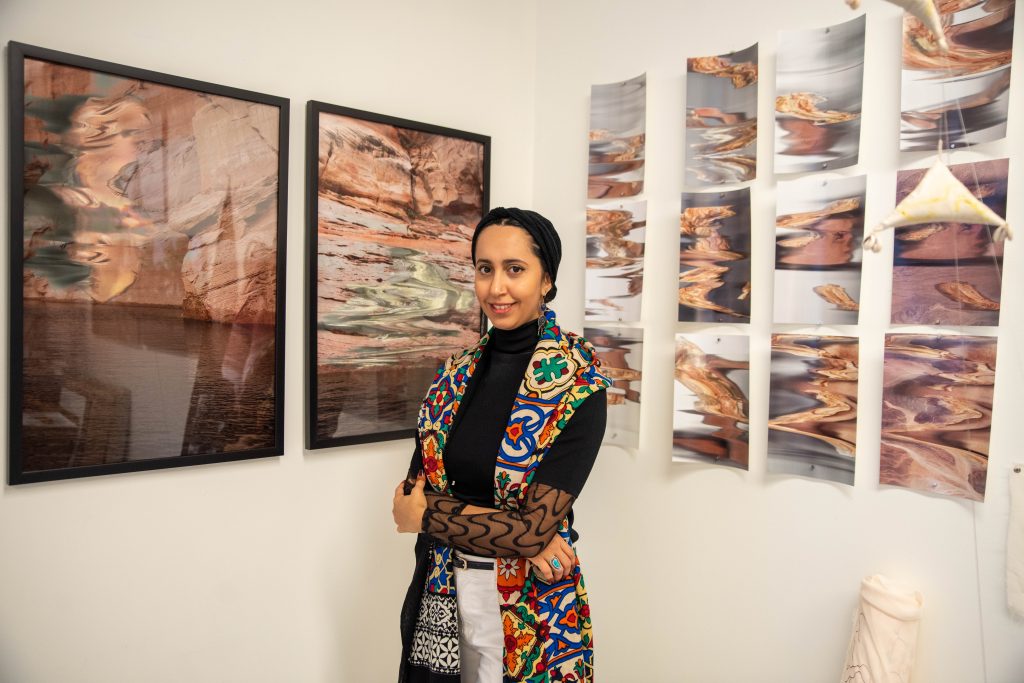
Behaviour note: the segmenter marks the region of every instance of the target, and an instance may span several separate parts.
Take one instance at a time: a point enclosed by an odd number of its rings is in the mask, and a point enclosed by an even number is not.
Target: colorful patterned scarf
[[[581,403],[591,394],[610,385],[588,341],[560,328],[552,311],[545,310],[543,329],[518,390],[496,461],[494,497],[496,508],[515,511],[524,500],[538,464]],[[580,683],[593,681],[591,622],[583,578],[578,564],[568,578],[548,584],[534,578],[523,557],[497,558],[497,581],[504,638],[504,680],[535,682],[562,681]],[[451,546],[433,544],[409,661],[439,674],[459,674],[458,621]],[[426,478],[435,491],[451,494],[443,460],[447,437],[469,381],[490,337],[487,333],[476,346],[450,357],[431,384],[419,414],[418,429]],[[571,545],[571,531],[566,518],[557,532]]]

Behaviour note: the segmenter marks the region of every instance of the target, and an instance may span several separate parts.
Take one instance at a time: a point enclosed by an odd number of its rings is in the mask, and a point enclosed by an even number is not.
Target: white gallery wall
[[[393,489],[408,467],[412,440],[305,453],[303,449],[303,349],[304,139],[306,101],[312,99],[493,136],[492,195],[510,203],[529,204],[532,194],[533,91],[536,20],[532,4],[479,3],[474,0],[349,2],[196,0],[91,3],[72,0],[1,0],[0,41],[14,40],[105,60],[290,98],[285,426],[285,456],[254,461],[0,488],[0,683],[313,683],[393,681],[400,653],[398,613],[412,570],[412,535],[396,535],[390,512]],[[7,239],[3,243],[3,302],[7,302]],[[5,227],[9,195],[4,189],[2,209]],[[6,153],[0,187],[7,188]],[[6,113],[6,66],[2,94]],[[0,411],[6,421],[6,390]]]
[[[860,328],[786,328],[821,334],[858,334],[862,338],[855,487],[765,473],[776,187],[772,172],[775,63],[778,30],[819,28],[856,17],[842,0],[804,0],[715,2],[568,0],[538,5],[537,101],[534,204],[571,237],[558,287],[566,324],[578,328],[582,323],[586,166],[590,84],[618,82],[647,71],[646,170],[647,227],[643,311],[645,334],[640,448],[633,453],[606,446],[576,508],[596,630],[597,658],[604,681],[839,682],[861,578],[878,572],[913,585],[925,596],[914,680],[929,683],[1024,682],[1024,624],[1012,621],[1005,605],[1005,544],[1008,508],[1007,479],[1011,462],[1024,460],[1015,428],[1024,398],[1024,283],[1021,239],[1007,244],[987,498],[983,505],[878,485],[883,340],[888,328],[892,235],[884,237],[882,254],[865,253]],[[752,187],[752,292],[749,473],[711,465],[671,463],[674,332],[719,330],[742,334],[747,326],[676,324],[680,195],[682,189],[686,58],[740,50],[760,42],[758,176]],[[863,0],[868,17],[860,164],[840,174],[868,174],[866,229],[888,214],[894,204],[896,168],[930,165],[933,154],[898,155],[900,10],[881,0]],[[1023,223],[1024,150],[1024,22],[1017,16],[1009,140],[984,146],[984,154],[955,153],[952,163],[1017,154],[1010,166],[1009,223]]]
[[[887,331],[891,237],[885,237],[883,253],[865,255],[862,336],[856,487],[766,475],[765,462],[774,211],[770,125],[761,123],[759,178],[753,185],[754,307],[752,324],[750,472],[671,463],[671,423],[685,58],[761,44],[761,119],[771,121],[776,31],[837,23],[854,15],[841,0],[724,3],[587,0],[503,3],[468,0],[349,2],[136,1],[0,0],[0,43],[14,40],[100,59],[291,98],[288,228],[285,455],[279,458],[0,488],[0,683],[370,682],[394,680],[399,652],[398,611],[412,568],[412,536],[393,533],[390,494],[406,467],[412,443],[393,442],[309,452],[303,450],[303,201],[305,101],[312,99],[492,135],[491,205],[532,205],[556,221],[566,246],[555,306],[569,328],[581,329],[589,86],[648,73],[647,161],[648,239],[644,307],[645,346],[641,446],[636,452],[606,447],[576,508],[594,617],[599,677],[602,681],[815,683],[838,680],[861,577],[880,572],[916,585],[926,599],[914,680],[929,683],[1024,682],[1024,625],[1008,618],[1003,578],[1009,465],[1022,460],[1013,426],[1024,399],[1022,237],[1007,246],[987,501],[979,505],[877,486],[882,340]],[[880,0],[866,0],[868,27],[861,164],[853,171],[868,173],[868,225],[891,208],[898,165],[928,165],[929,155],[897,155],[899,12]],[[1004,156],[1024,145],[1023,67],[1014,71],[1009,140],[984,146],[984,156]],[[1024,224],[1022,164],[1014,157],[1010,167],[1009,221]],[[7,240],[1,241],[3,302],[8,295]],[[4,189],[0,206],[5,222],[10,198]],[[0,189],[9,184],[5,154]],[[6,111],[6,68],[0,98]],[[1017,53],[1024,49],[1018,20]]]

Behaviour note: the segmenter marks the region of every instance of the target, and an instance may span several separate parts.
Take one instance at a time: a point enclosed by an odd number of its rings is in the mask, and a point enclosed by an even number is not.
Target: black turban
[[[540,259],[545,271],[551,279],[552,285],[544,301],[552,301],[557,291],[555,281],[562,252],[560,239],[552,223],[539,213],[524,209],[497,207],[488,212],[476,226],[472,239],[471,253],[474,263],[476,245],[479,235],[486,226],[505,221],[510,221],[523,228],[530,234],[540,251]]]

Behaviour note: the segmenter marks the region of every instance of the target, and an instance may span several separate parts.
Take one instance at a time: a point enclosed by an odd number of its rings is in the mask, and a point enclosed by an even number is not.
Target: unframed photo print
[[[637,196],[643,191],[645,149],[646,73],[623,82],[591,86],[589,150],[588,199],[606,199]]]
[[[994,228],[986,225],[951,223],[930,223],[897,228],[894,237],[891,319],[893,324],[949,325],[964,326],[998,326],[1000,317],[1004,243],[993,240]],[[1001,159],[975,163],[957,164],[949,167],[953,175],[987,206],[1000,216],[1006,216],[1009,160]],[[897,203],[906,197],[919,183],[927,169],[910,169],[897,174]]]
[[[901,151],[935,151],[940,142],[943,148],[967,146],[1002,139],[1006,134],[1009,100],[1015,9],[1015,0],[986,1],[974,0],[970,2],[937,2],[949,48],[948,52],[940,54],[929,31],[912,14],[904,13],[900,146]]]
[[[585,310],[586,321],[640,321],[643,284],[646,223],[646,201],[636,202],[590,205],[587,209],[587,246]]]
[[[696,462],[717,464],[748,470],[749,392],[749,337],[740,335],[680,334],[676,334],[673,431],[673,460],[677,462]]]
[[[790,324],[856,324],[859,317],[863,234],[866,189],[865,176],[825,179],[810,177],[788,182],[779,182],[777,186],[776,235],[774,285],[774,322]]]
[[[855,464],[859,341],[854,337],[772,334],[772,345],[767,468],[769,472],[798,475],[853,485]]]
[[[858,162],[865,40],[865,15],[846,22],[819,29],[780,32],[776,72],[775,157],[775,173],[780,174],[836,169],[854,165]]]
[[[687,60],[686,126],[686,173],[684,183],[688,188],[740,183],[753,180],[756,176],[758,66],[758,47],[757,43],[743,50],[723,55],[691,58]]]
[[[602,364],[601,372],[612,380],[612,384],[606,391],[608,407],[604,443],[634,448],[639,446],[643,341],[643,330],[635,328],[588,327],[584,327],[584,337],[593,344]]]
[[[879,483],[979,501],[985,497],[996,362],[996,337],[947,335],[887,334],[885,340],[880,468]]]
[[[751,232],[749,187],[726,192],[683,193],[681,201],[680,230],[680,267],[678,301],[678,321],[683,322],[749,322],[751,306]]]

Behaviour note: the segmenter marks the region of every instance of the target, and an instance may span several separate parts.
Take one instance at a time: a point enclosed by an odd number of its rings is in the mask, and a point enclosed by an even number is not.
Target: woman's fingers
[[[571,545],[560,535],[556,535],[556,537],[559,541],[559,546],[568,562],[567,567],[570,569],[574,568],[578,563],[575,552]]]
[[[548,563],[544,558],[541,557],[536,559],[539,561],[532,562],[534,566],[534,571],[541,576],[542,579],[546,582],[551,582],[554,578],[552,570]]]
[[[552,567],[554,578],[558,580],[569,576],[576,563],[575,555],[571,547],[560,535],[556,535],[546,549],[544,554],[548,563]]]
[[[564,548],[557,546],[550,554],[547,561],[550,565],[555,579],[560,580],[569,575],[574,565],[574,563],[570,555],[566,553]]]
[[[573,549],[561,536],[556,535],[539,554],[529,559],[534,568],[534,572],[543,580],[547,582],[558,581],[570,576],[574,567],[577,563]]]

